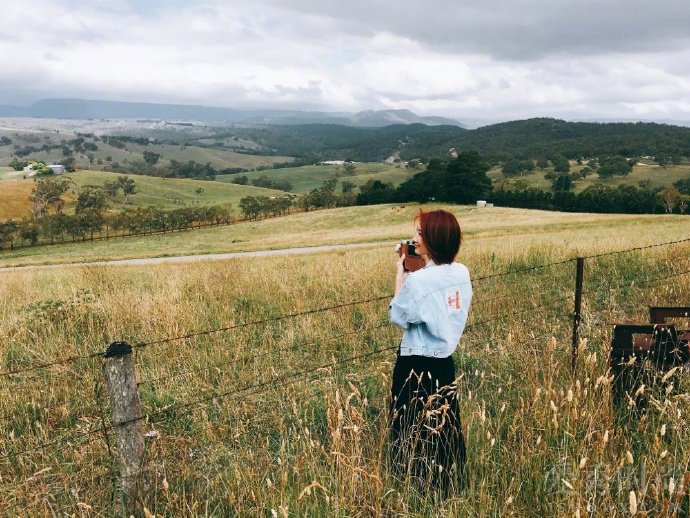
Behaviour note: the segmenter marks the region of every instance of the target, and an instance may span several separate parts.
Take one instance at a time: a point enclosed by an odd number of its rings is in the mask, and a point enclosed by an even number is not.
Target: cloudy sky
[[[539,116],[579,119],[690,120],[690,10],[686,0],[327,0],[186,0],[24,0],[3,2],[0,27],[0,104],[27,105],[40,98],[59,97],[193,104],[230,107],[262,107],[352,112],[367,109],[408,109],[420,115],[438,115],[464,120],[511,120]]]

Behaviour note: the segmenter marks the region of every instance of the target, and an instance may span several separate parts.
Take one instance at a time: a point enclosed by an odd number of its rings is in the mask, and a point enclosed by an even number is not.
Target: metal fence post
[[[579,332],[579,328],[581,320],[581,308],[584,272],[584,263],[585,259],[582,257],[577,257],[576,268],[576,275],[575,296],[573,318],[572,349],[571,368],[573,375],[576,369],[576,363],[578,352]]]
[[[126,342],[113,342],[109,346],[104,356],[103,370],[110,402],[113,427],[116,437],[117,453],[116,457],[120,468],[120,477],[119,488],[128,512],[134,509],[137,491],[137,483],[140,479],[144,455],[144,434],[140,403],[137,388],[134,363],[131,345]]]

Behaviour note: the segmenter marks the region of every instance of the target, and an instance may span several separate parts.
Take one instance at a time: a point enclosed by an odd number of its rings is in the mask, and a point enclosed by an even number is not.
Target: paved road
[[[0,272],[33,269],[43,269],[73,267],[96,266],[139,265],[170,263],[178,263],[198,261],[219,260],[248,257],[256,257],[315,253],[343,249],[348,249],[390,245],[393,251],[391,241],[354,244],[331,245],[259,251],[183,256],[118,260],[108,261],[72,263],[41,265],[35,265],[11,267],[0,267]]]

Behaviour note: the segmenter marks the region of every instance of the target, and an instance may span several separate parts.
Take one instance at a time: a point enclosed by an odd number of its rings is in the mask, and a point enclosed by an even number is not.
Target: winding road
[[[236,258],[302,254],[324,252],[343,249],[350,249],[389,245],[393,248],[390,241],[374,242],[354,244],[330,245],[271,250],[228,253],[149,258],[127,259],[107,261],[68,263],[41,265],[32,265],[9,267],[0,267],[0,272],[25,270],[30,269],[42,269],[91,266],[117,266],[158,264],[167,263],[180,263],[198,261],[236,259]]]

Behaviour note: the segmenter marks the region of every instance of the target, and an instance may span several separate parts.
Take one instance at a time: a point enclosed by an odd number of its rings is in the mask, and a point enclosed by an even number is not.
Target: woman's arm
[[[408,274],[404,269],[404,264],[405,254],[402,254],[397,262],[396,273],[395,288],[394,295],[397,296]]]

